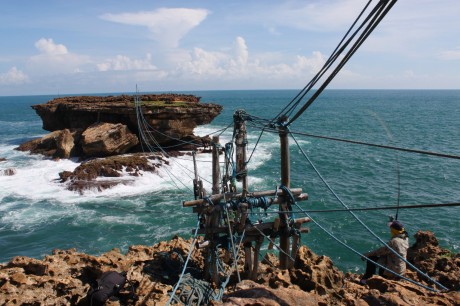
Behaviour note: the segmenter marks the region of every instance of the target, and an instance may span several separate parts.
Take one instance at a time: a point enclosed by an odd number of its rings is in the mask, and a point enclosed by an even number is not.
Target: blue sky
[[[0,12],[0,95],[14,95],[121,92],[133,92],[137,83],[141,91],[215,90],[224,89],[301,89],[322,65],[368,0],[238,1],[176,1],[40,0],[18,0],[14,1],[2,1]],[[329,86],[329,88],[366,89],[458,89],[460,82],[460,0],[400,0],[379,26]]]

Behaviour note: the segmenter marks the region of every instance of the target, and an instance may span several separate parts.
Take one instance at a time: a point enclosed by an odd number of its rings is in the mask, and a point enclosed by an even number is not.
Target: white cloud
[[[130,25],[143,26],[147,27],[152,34],[154,39],[161,43],[166,47],[177,47],[180,40],[191,30],[202,22],[206,18],[210,11],[203,9],[172,8],[160,8],[153,11],[145,11],[134,13],[108,14],[104,14],[99,17],[105,20]]]
[[[245,41],[242,37],[237,37],[235,45],[235,50],[237,63],[242,66],[244,66],[247,64],[249,56],[248,48]]]
[[[313,74],[313,73],[317,73],[322,67],[326,61],[326,57],[320,52],[318,51],[314,51],[311,57],[301,56],[297,56],[297,70],[303,71],[307,71]]]
[[[362,9],[367,1],[359,0],[353,0],[341,1],[291,1],[285,2],[268,10],[259,15],[264,17],[263,21],[267,26],[271,32],[278,32],[273,26],[285,26],[304,30],[317,31],[322,32],[336,30],[342,30],[350,25],[357,15],[357,9]]]
[[[224,67],[228,61],[229,57],[227,54],[219,52],[210,52],[200,48],[195,48],[190,54],[189,58],[178,63],[178,70],[180,74],[186,75],[211,76],[211,77],[220,76],[224,75],[226,70]]]
[[[438,57],[443,60],[460,60],[460,47],[456,47],[458,48],[452,50],[448,50],[440,52]]]
[[[82,66],[90,64],[90,60],[88,56],[74,54],[68,51],[67,47],[62,44],[57,44],[50,38],[42,38],[35,43],[35,46],[39,52],[39,54],[31,57],[29,59],[27,68],[31,74],[44,75],[71,73],[75,73],[83,71]]]
[[[412,78],[416,77],[416,75],[414,71],[412,70],[406,70],[404,71],[403,71],[402,75],[406,78]]]
[[[48,38],[50,39],[42,38],[36,42],[35,46],[41,53],[49,55],[57,55],[68,54],[68,50],[67,49],[64,45],[60,44],[55,44],[53,40],[54,39]]]
[[[281,58],[264,54],[260,55],[250,55],[249,49],[243,37],[237,37],[234,45],[235,47],[227,52],[207,51],[201,48],[196,48],[190,53],[188,58],[181,58],[176,72],[174,77],[187,78],[191,78],[205,80],[219,80],[223,81],[236,80],[247,80],[250,87],[250,82],[256,82],[260,83],[267,79],[274,79],[283,80],[283,83],[294,80],[298,81],[300,76],[304,80],[315,73],[321,68],[325,61],[325,57],[318,51],[313,52],[311,56],[297,56],[294,61],[289,58]]]
[[[1,74],[0,75],[0,84],[3,85],[7,85],[22,84],[28,82],[29,78],[25,73],[13,66],[10,70],[5,73]]]
[[[103,63],[97,64],[98,71],[106,71],[113,70],[117,71],[130,70],[155,70],[158,68],[151,63],[151,54],[147,54],[145,59],[132,59],[126,56],[118,55],[114,58],[105,60]]]

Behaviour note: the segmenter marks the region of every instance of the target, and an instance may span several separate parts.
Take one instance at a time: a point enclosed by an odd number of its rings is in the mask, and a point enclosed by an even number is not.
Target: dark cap
[[[390,225],[390,227],[395,229],[399,231],[403,230],[404,227],[402,223],[396,220],[397,221],[393,221]]]

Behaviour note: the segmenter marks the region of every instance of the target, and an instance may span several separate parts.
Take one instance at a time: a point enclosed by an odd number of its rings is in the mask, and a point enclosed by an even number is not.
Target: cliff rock
[[[14,168],[8,168],[6,169],[0,170],[0,175],[5,176],[12,176],[16,174],[17,172],[18,171]]]
[[[126,125],[134,134],[138,135],[138,119],[134,102],[134,96],[122,95],[120,96],[88,96],[56,98],[44,104],[33,105],[32,107],[42,119],[44,129],[50,131],[68,129],[73,130],[77,129],[84,130],[93,124],[101,122]],[[162,94],[154,95],[139,95],[141,103],[140,109],[145,119],[145,124],[150,126],[152,135],[161,144],[168,144],[175,143],[177,139],[192,136],[195,127],[209,123],[222,111],[222,106],[214,104],[199,103],[200,98],[190,95]]]
[[[29,151],[35,154],[41,154],[49,157],[56,158],[67,158],[72,157],[77,155],[77,148],[75,147],[75,143],[80,137],[80,133],[77,131],[71,132],[67,129],[62,130],[58,130],[46,135],[41,138],[32,140],[22,144],[16,150],[25,151]]]
[[[126,153],[130,149],[138,144],[139,142],[138,138],[128,130],[127,126],[119,123],[118,124],[104,123],[100,123],[89,126],[82,134],[81,144],[84,155],[89,156],[108,156],[122,154]]]
[[[135,154],[128,154],[120,156],[113,156],[102,158],[91,159],[82,163],[73,171],[66,171],[59,173],[61,183],[65,183],[67,189],[82,193],[86,190],[91,189],[101,191],[119,184],[131,184],[133,177],[142,176],[144,172],[154,172],[163,164],[169,163],[167,159],[160,154],[149,154],[137,153]]]
[[[460,291],[460,254],[455,254],[451,251],[440,247],[437,239],[433,233],[428,231],[418,231],[414,236],[416,242],[408,249],[408,260],[423,271],[430,271],[430,277],[443,284],[450,290]],[[417,274],[417,278],[421,281],[424,281],[423,277]]]
[[[152,246],[131,246],[125,255],[115,249],[99,256],[93,256],[78,252],[74,249],[66,250],[55,250],[41,260],[20,256],[14,258],[8,263],[0,266],[0,305],[88,305],[86,298],[91,283],[105,271],[125,271],[130,281],[134,284],[137,300],[132,300],[126,291],[121,292],[120,297],[112,301],[108,301],[106,305],[165,305],[169,299],[169,294],[178,280],[186,257],[191,247],[192,239],[186,240],[175,236],[171,241],[158,243]],[[366,286],[360,285],[355,279],[360,276],[349,273],[345,275],[336,268],[328,257],[316,255],[306,247],[297,255],[295,267],[289,270],[281,270],[277,268],[275,255],[267,255],[259,267],[258,278],[254,281],[244,280],[238,284],[235,277],[231,278],[221,301],[211,301],[212,305],[270,305],[277,306],[300,305],[460,305],[460,293],[455,291],[445,292],[433,292],[418,286],[405,280],[391,280],[376,276],[369,279]],[[199,279],[205,263],[202,251],[196,248],[190,258],[187,270]],[[458,254],[447,258],[448,264],[457,264]],[[420,248],[413,248],[414,256],[421,256],[424,251]],[[426,232],[420,236],[429,237],[428,242],[434,242],[432,233]],[[452,281],[458,283],[460,276],[457,271]],[[416,273],[409,272],[408,277],[417,279]],[[238,264],[241,270],[245,260],[241,258]],[[425,270],[431,276],[435,270]],[[427,247],[438,248],[430,243]],[[204,241],[199,237],[198,242]],[[439,259],[428,259],[435,261]]]

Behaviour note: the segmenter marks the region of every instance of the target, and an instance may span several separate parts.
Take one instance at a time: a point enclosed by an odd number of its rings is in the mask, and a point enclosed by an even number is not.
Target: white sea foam
[[[4,212],[0,223],[9,225],[9,228],[16,231],[21,230],[33,231],[38,226],[45,224],[48,226],[58,222],[62,218],[76,214],[76,206],[69,206],[64,209],[57,207],[48,207],[41,205],[34,205],[37,203],[29,203],[29,205]]]
[[[2,167],[10,167],[16,169],[16,174],[11,176],[0,176],[0,201],[7,196],[20,197],[34,201],[49,199],[55,199],[63,203],[73,202],[78,199],[78,195],[72,192],[66,190],[57,182],[59,179],[59,172],[72,170],[79,164],[71,160],[54,161],[43,159],[37,156],[28,156],[22,153],[22,159],[18,160],[14,159],[12,155],[7,156],[8,160],[1,165]]]
[[[109,224],[111,225],[115,224],[124,225],[144,225],[144,222],[143,222],[139,220],[139,216],[131,215],[124,215],[122,216],[102,216],[102,217],[98,219],[103,223]]]
[[[36,155],[32,155],[14,150],[13,146],[0,145],[0,157],[6,157],[6,161],[0,164],[2,168],[14,168],[17,172],[14,176],[0,176],[0,201],[4,202],[0,205],[1,223],[13,230],[31,230],[44,224],[51,224],[69,216],[76,227],[95,218],[100,218],[102,222],[121,224],[143,225],[143,221],[134,215],[127,215],[119,216],[115,215],[97,216],[98,207],[90,208],[86,207],[85,203],[92,205],[104,204],[108,201],[147,194],[151,194],[158,200],[154,194],[165,192],[179,194],[183,192],[192,196],[193,190],[194,169],[192,156],[187,154],[177,157],[168,158],[169,165],[164,164],[154,173],[142,171],[140,176],[135,177],[125,174],[119,179],[125,180],[125,184],[120,184],[102,191],[92,190],[87,190],[82,194],[67,190],[65,183],[60,183],[58,174],[63,171],[72,171],[80,164],[76,161],[68,160],[51,161]],[[250,171],[258,168],[271,158],[272,150],[277,146],[273,141],[264,139],[259,143],[248,167]],[[211,153],[201,153],[196,155],[199,175],[203,180],[205,189],[210,193],[212,173]],[[199,135],[206,135],[217,130],[211,126],[197,128]],[[248,157],[257,140],[258,135],[249,134]],[[232,140],[232,131],[227,131],[219,137],[222,144]],[[265,179],[249,175],[249,184],[257,184]],[[145,201],[137,198],[136,203],[132,201],[128,204],[137,207],[145,207]],[[172,200],[171,205],[175,205],[188,197]],[[155,235],[162,235],[162,230],[155,229]],[[170,229],[164,233],[168,236],[172,233]],[[183,228],[177,234],[185,233]],[[182,213],[178,212],[177,218],[181,217]],[[264,137],[278,137],[270,135]],[[109,177],[102,180],[110,180]],[[162,210],[166,207],[164,203]]]
[[[247,153],[247,158],[251,158],[248,164],[248,170],[254,170],[260,167],[266,162],[272,158],[272,152],[279,147],[278,141],[278,137],[276,134],[268,133],[263,134],[258,144],[257,142],[259,139],[259,133],[252,132],[247,135],[248,140]],[[197,127],[194,131],[194,133],[199,136],[205,136],[213,133],[218,130],[222,129],[223,127],[208,125]],[[226,143],[231,141],[233,132],[231,128],[229,128],[221,135],[219,140],[222,146]],[[255,181],[259,181],[259,179],[253,177],[249,178]],[[212,173],[210,171],[207,177],[211,177]],[[235,156],[232,157],[235,159]],[[209,159],[210,162],[210,156]]]

